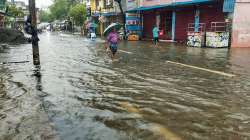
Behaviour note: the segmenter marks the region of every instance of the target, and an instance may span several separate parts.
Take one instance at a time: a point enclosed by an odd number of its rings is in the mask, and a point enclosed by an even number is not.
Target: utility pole
[[[29,0],[29,9],[31,21],[32,36],[31,40],[32,42],[33,58],[33,64],[36,65],[40,65],[40,59],[39,52],[38,41],[39,41],[37,33],[37,20],[36,11],[35,0]]]
[[[124,33],[123,38],[125,41],[126,37],[126,16],[123,10],[121,0],[113,0],[116,1],[118,3],[120,10],[120,11],[122,15],[123,23],[124,32],[123,35]]]

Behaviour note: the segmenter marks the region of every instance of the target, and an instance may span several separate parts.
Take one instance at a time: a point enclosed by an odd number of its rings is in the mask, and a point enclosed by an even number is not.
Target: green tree
[[[82,1],[80,0],[67,0],[70,6],[75,6],[75,5],[80,3]]]
[[[56,20],[66,19],[69,14],[70,9],[76,5],[78,5],[79,4],[81,0],[53,0],[53,4],[50,6],[50,10],[51,14],[50,13],[51,19]]]
[[[65,19],[67,17],[68,13],[68,12],[70,8],[68,0],[54,0],[53,6],[52,4],[50,7],[51,17],[53,20],[58,19]]]
[[[24,17],[24,12],[22,11],[23,10],[18,8],[14,5],[9,5],[8,8],[8,14],[14,17]]]
[[[41,10],[39,14],[40,21],[43,22],[51,22],[52,21],[51,16],[51,14],[47,11]]]
[[[72,17],[76,24],[77,25],[81,25],[79,26],[83,25],[84,22],[86,18],[86,10],[85,5],[81,4],[78,4],[70,8],[69,15],[71,17]]]

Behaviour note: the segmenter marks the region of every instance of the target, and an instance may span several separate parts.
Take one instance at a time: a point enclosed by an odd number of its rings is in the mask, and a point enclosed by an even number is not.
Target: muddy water
[[[75,36],[57,33],[45,33],[40,36],[40,47],[41,67],[33,67],[32,62],[0,64],[2,82],[0,86],[8,84],[19,88],[5,88],[5,92],[26,103],[26,99],[19,99],[19,94],[23,94],[27,97],[36,99],[34,104],[40,104],[40,112],[31,109],[31,114],[37,114],[41,120],[48,120],[42,124],[32,118],[28,128],[37,130],[37,126],[41,125],[52,133],[52,137],[56,133],[59,138],[63,140],[185,140],[246,140],[250,138],[250,49],[211,49],[189,48],[171,44],[163,43],[155,49],[150,42],[121,42],[116,60],[112,62],[103,47],[103,41],[99,39],[92,41]],[[0,53],[1,62],[31,61],[32,57],[30,44],[20,46],[13,46]],[[4,111],[7,116],[1,117],[0,122],[6,122],[6,119],[13,118],[13,114],[8,115],[8,111]],[[23,127],[17,132],[13,132],[12,136],[20,133],[27,134],[27,127]],[[232,77],[210,72],[217,71],[236,75]],[[192,66],[208,69],[208,71],[176,64],[175,62]],[[0,136],[6,135],[7,131],[1,128]],[[32,134],[37,137],[43,135],[36,131]],[[30,104],[29,108],[36,108]],[[9,81],[19,82],[17,84]],[[174,63],[167,63],[168,60]],[[4,103],[1,98],[0,103]],[[25,92],[21,89],[28,90]]]

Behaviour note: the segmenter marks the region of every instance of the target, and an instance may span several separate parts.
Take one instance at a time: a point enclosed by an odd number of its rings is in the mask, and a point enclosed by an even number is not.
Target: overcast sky
[[[36,7],[41,8],[46,8],[52,4],[52,0],[36,0]],[[28,4],[28,0],[14,0],[17,1],[23,1],[27,4]],[[7,0],[10,1],[12,0]]]

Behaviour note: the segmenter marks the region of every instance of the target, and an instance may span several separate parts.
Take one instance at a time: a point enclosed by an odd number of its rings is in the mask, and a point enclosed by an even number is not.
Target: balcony
[[[14,20],[16,20],[16,22],[24,22],[25,21],[24,17],[18,17]]]

